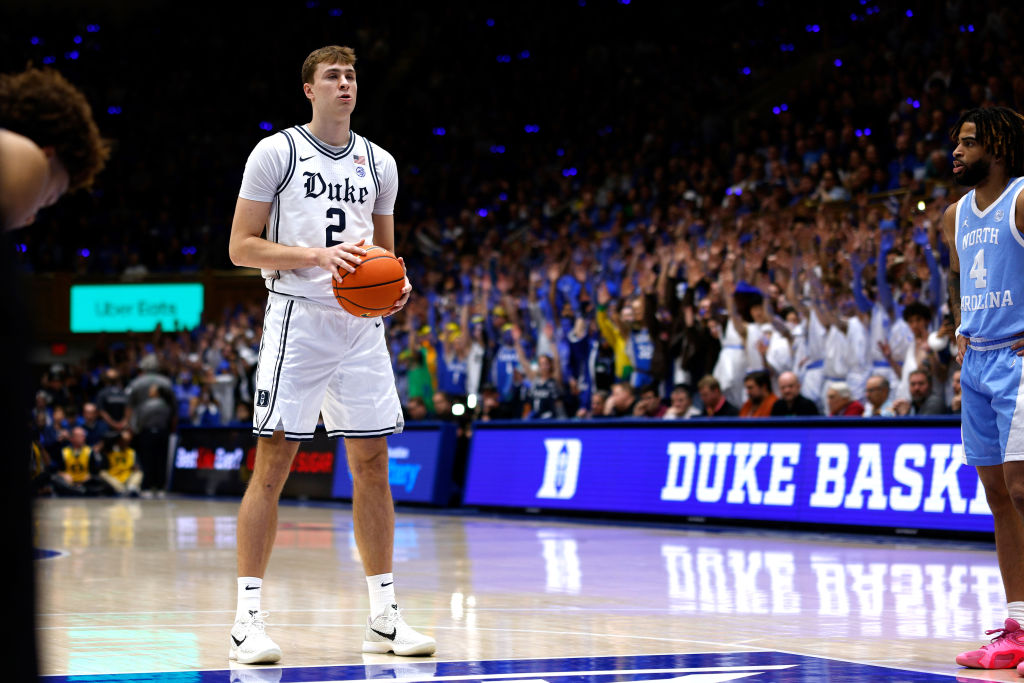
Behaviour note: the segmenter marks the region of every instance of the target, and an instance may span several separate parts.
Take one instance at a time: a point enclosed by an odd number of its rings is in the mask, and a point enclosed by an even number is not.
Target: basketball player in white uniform
[[[394,512],[389,485],[386,435],[402,431],[403,422],[381,318],[359,318],[340,308],[332,293],[332,279],[341,280],[338,270],[352,272],[371,243],[394,251],[394,206],[398,185],[396,165],[392,156],[349,128],[357,92],[354,52],[348,47],[329,46],[310,53],[302,67],[303,89],[313,108],[311,123],[282,131],[259,142],[247,161],[232,226],[229,251],[235,265],[261,268],[269,293],[256,379],[254,433],[259,437],[253,474],[241,504],[238,520],[238,605],[228,655],[241,663],[270,663],[281,658],[281,649],[265,634],[260,602],[262,582],[276,534],[278,500],[300,441],[311,439],[321,414],[329,436],[343,436],[353,481],[354,533],[369,587],[371,611],[364,634],[363,651],[404,655],[433,654],[436,642],[406,626],[397,608],[392,567]],[[401,296],[389,313],[402,309],[412,289],[407,278]]]

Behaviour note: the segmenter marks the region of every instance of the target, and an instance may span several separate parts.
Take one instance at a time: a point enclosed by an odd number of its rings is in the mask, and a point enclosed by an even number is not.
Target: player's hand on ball
[[[343,243],[318,250],[317,259],[317,266],[332,273],[333,278],[342,283],[342,275],[339,269],[349,272],[354,272],[356,267],[361,263],[361,257],[365,255],[366,251],[362,246],[366,240],[361,240],[356,243]]]
[[[404,285],[401,291],[402,292],[401,296],[395,304],[393,308],[386,313],[385,316],[389,316],[394,314],[401,310],[405,306],[409,299],[411,294],[412,288],[411,284],[407,276],[406,276]],[[398,260],[405,270],[404,259],[400,256]]]

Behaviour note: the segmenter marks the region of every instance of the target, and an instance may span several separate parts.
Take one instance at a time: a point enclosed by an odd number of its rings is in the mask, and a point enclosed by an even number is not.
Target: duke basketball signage
[[[584,427],[577,423],[477,424],[472,442],[464,504],[473,505],[639,513],[906,528],[992,531],[991,515],[974,469],[963,465],[959,426],[954,420],[937,421],[878,421],[836,424],[817,422],[796,429],[792,422],[764,421],[721,424],[702,421],[685,424],[642,423],[589,424]]]

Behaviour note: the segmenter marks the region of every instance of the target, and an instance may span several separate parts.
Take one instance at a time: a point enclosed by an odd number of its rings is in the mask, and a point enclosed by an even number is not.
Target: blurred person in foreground
[[[89,188],[104,166],[111,150],[108,142],[101,137],[86,96],[55,70],[30,68],[20,73],[0,75],[0,226],[6,231],[31,225],[39,211],[51,205],[68,192]],[[19,587],[7,604],[8,644],[16,654],[7,675],[12,680],[34,680],[38,675],[34,612],[35,588],[31,534],[31,502],[24,481],[23,459],[14,457],[2,459],[8,470],[0,473],[0,479],[7,488],[2,497],[4,518],[10,520],[7,542],[12,554],[7,563],[11,585]],[[6,441],[15,453],[32,454],[31,442],[21,413],[32,402],[27,375],[25,331],[30,325],[16,278],[8,281],[0,312],[6,322],[1,341],[5,364],[0,380],[5,388],[3,410]],[[16,266],[10,259],[15,247],[6,241],[0,249],[5,256],[4,272],[13,272]]]

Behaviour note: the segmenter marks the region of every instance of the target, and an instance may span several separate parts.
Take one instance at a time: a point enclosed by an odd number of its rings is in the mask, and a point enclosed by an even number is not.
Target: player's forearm
[[[949,281],[948,285],[949,295],[949,309],[953,319],[954,329],[959,329],[961,322],[961,306],[960,283],[960,272],[951,270],[949,274]]]
[[[290,270],[300,268],[318,266],[318,248],[281,245],[257,236],[247,235],[239,237],[232,236],[229,245],[229,255],[233,264],[240,266],[276,270]]]

